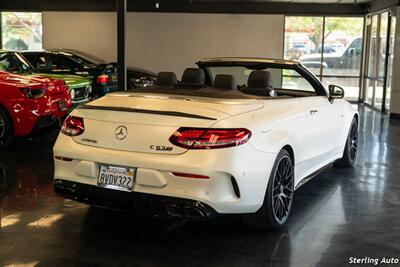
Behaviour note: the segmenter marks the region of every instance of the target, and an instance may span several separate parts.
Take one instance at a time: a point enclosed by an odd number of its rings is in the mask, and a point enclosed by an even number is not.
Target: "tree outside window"
[[[2,48],[12,50],[38,50],[42,49],[42,14],[39,12],[1,12],[2,24]]]

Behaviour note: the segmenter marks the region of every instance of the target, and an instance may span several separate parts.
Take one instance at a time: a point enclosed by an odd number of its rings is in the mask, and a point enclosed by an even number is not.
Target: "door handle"
[[[317,110],[313,109],[315,110],[310,110],[310,115],[314,115],[319,111]]]

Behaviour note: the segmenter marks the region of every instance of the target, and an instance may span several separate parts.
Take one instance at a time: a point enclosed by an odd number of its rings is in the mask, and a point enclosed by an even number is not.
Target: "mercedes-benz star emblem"
[[[122,125],[120,126],[118,126],[115,131],[115,135],[118,140],[122,140],[126,138],[128,133],[127,127]]]

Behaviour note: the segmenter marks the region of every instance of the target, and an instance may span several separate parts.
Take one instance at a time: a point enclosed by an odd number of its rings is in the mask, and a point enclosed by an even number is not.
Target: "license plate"
[[[129,192],[133,190],[134,181],[136,176],[136,168],[124,167],[106,166],[108,165],[100,165],[100,170],[97,182],[98,186],[101,187],[116,190],[125,191]]]
[[[59,100],[58,102],[58,106],[60,111],[64,111],[68,109],[67,108],[65,102],[63,100]]]

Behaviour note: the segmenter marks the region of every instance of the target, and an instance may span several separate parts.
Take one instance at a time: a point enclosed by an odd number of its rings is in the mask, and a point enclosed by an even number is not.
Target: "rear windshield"
[[[106,62],[94,56],[81,52],[77,53],[73,53],[63,52],[63,54],[67,56],[70,59],[84,66],[91,66],[96,65],[103,64]]]

